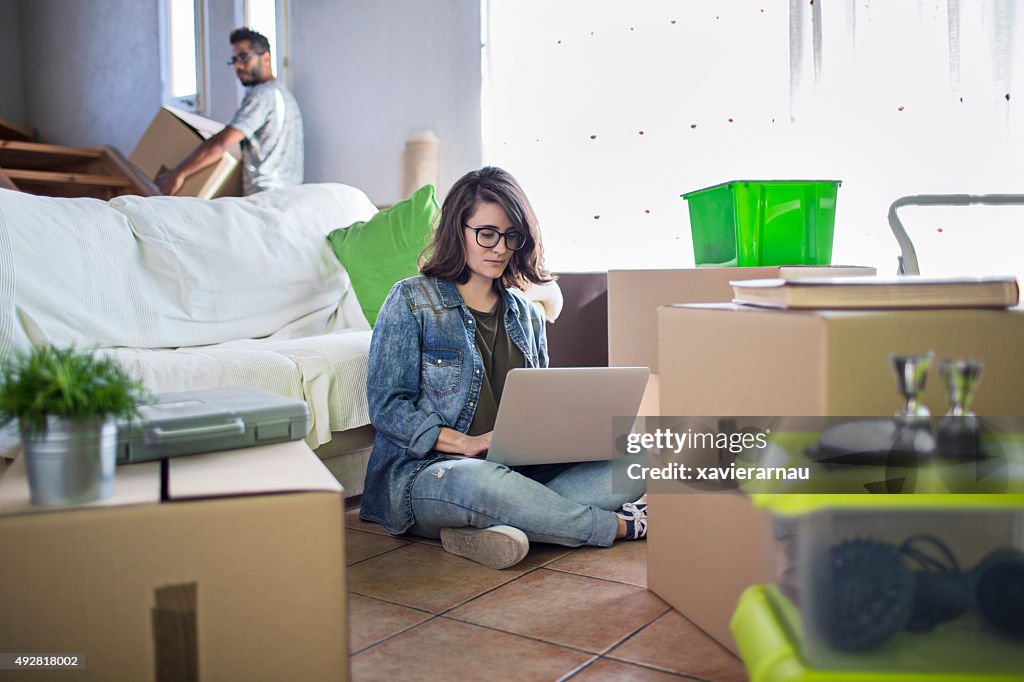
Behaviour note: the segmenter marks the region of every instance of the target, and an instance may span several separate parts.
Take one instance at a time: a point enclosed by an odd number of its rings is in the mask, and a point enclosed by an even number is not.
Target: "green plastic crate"
[[[773,514],[770,556],[777,571],[778,587],[757,587],[763,595],[776,595],[770,599],[744,595],[731,624],[752,682],[815,682],[869,680],[948,682],[953,680],[1024,681],[1024,637],[1005,627],[993,627],[976,602],[985,583],[978,581],[977,570],[988,561],[996,561],[1004,575],[1018,575],[1024,568],[1024,444],[1019,418],[993,418],[1005,432],[983,434],[981,444],[989,456],[983,460],[958,462],[939,457],[926,459],[913,466],[863,465],[844,468],[806,459],[820,435],[812,431],[772,430],[772,465],[811,466],[810,480],[798,482],[769,482],[745,488],[753,504]],[[926,538],[926,553],[939,560],[926,566],[934,570],[955,568],[968,595],[964,612],[950,611],[931,628],[911,628],[902,624],[864,647],[846,646],[831,627],[835,621],[827,617],[836,594],[857,595],[866,625],[883,621],[882,614],[910,616],[920,603],[923,612],[941,613],[943,601],[925,586],[931,600],[917,600],[917,580],[927,567],[901,551],[899,559],[912,577],[912,590],[894,587],[883,595],[881,582],[849,583],[849,576],[834,579],[829,558],[836,548],[849,542],[869,542],[896,548],[913,539]],[[867,493],[870,483],[887,481],[910,482],[903,494]],[[1005,603],[1013,604],[1013,590],[1006,590]],[[858,623],[856,610],[845,619]],[[797,598],[796,604],[779,592]]]
[[[740,180],[725,183],[683,194],[688,203],[695,260],[696,266],[733,267],[748,267],[772,265],[830,265],[831,261],[837,192],[841,182],[830,180],[772,180],[762,181]]]
[[[981,671],[943,671],[869,670],[859,669],[855,666],[846,670],[821,670],[809,665],[801,655],[801,629],[799,613],[792,603],[773,585],[754,585],[747,588],[740,598],[731,621],[731,629],[737,642],[740,654],[751,682],[1019,682],[1024,681],[1024,671],[993,673]]]
[[[986,584],[970,577],[988,561],[1000,561],[997,571],[1019,573],[1024,550],[1024,494],[795,494],[752,494],[755,505],[773,511],[779,586],[751,587],[738,604],[731,626],[753,682],[814,682],[866,680],[933,682],[996,680],[1024,682],[1024,639],[995,627],[982,614],[974,600]],[[945,593],[926,588],[926,600],[917,593],[919,576],[951,568],[948,557],[955,559],[956,573],[965,576],[961,584],[970,596],[962,612],[952,611],[932,627],[912,628],[904,622],[876,642],[860,647],[837,646],[831,616],[834,597],[841,592],[852,596],[843,613],[848,622],[863,618],[867,630],[903,609],[908,622],[912,613],[941,614]],[[914,581],[909,590],[890,583],[886,594],[874,578],[863,583],[851,582],[848,574],[836,583],[832,551],[847,543],[874,543],[895,548],[912,538],[928,538],[940,543],[923,545],[935,564],[900,561]],[[1014,590],[1003,584],[1007,599],[1012,604]],[[777,627],[770,622],[769,610],[778,621]],[[862,606],[848,612],[854,600]],[[798,597],[797,604],[781,593]]]

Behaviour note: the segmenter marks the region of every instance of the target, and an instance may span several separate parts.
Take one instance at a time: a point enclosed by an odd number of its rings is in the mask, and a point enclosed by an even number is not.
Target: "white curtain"
[[[610,0],[483,0],[484,157],[518,176],[540,215],[550,266],[557,271],[693,265],[686,203],[679,194],[726,181],[741,179],[835,179],[840,181],[833,263],[874,265],[883,273],[895,273],[897,248],[886,221],[887,206],[899,196],[929,193],[1024,193],[1020,101],[1014,92],[1014,65],[1021,60],[1019,15],[1012,0],[752,0],[623,3]],[[925,274],[1024,272],[1021,250],[1005,246],[1024,244],[1024,207],[909,208],[901,212]]]

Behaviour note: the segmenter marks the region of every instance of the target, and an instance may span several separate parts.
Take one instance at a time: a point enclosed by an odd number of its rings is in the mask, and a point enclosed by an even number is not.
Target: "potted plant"
[[[78,504],[109,497],[113,494],[113,482],[116,459],[117,419],[135,417],[137,406],[145,397],[141,384],[130,377],[110,359],[94,357],[91,353],[70,348],[60,349],[50,346],[39,346],[27,353],[15,354],[0,366],[0,425],[16,419],[20,429],[32,503],[46,505]]]

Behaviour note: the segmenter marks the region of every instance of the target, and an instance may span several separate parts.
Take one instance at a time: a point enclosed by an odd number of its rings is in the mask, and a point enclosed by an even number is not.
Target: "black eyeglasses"
[[[495,228],[490,226],[472,227],[468,225],[464,225],[465,228],[472,230],[475,234],[475,238],[478,245],[485,248],[491,248],[497,245],[501,238],[504,238],[506,247],[512,251],[516,251],[525,246],[526,240],[525,236],[520,232],[514,229],[511,229],[505,232],[500,232]]]
[[[226,61],[227,65],[232,66],[237,63],[242,63],[247,62],[250,57],[262,55],[266,51],[260,51],[256,52],[243,52],[235,55]]]

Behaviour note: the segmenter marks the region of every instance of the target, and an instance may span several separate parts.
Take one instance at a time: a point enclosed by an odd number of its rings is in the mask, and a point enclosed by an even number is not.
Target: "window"
[[[203,35],[204,15],[203,0],[162,0],[161,5],[162,40],[161,45],[165,78],[164,99],[165,103],[195,112],[202,111],[205,96],[205,55]]]
[[[832,262],[873,265],[883,274],[894,274],[899,250],[886,221],[889,203],[904,195],[943,193],[984,194],[1017,192],[1020,184],[1019,156],[1024,134],[1012,66],[1023,63],[1022,16],[1002,2],[857,3],[730,1],[620,3],[612,0],[482,0],[484,161],[506,167],[522,182],[541,219],[550,268],[563,271],[640,267],[691,267],[693,261],[687,205],[681,194],[732,179],[840,179]],[[922,273],[940,275],[963,271],[1020,273],[1024,265],[1004,244],[1016,239],[1024,208],[926,208],[900,212],[918,251]]]
[[[245,25],[267,37],[271,47],[271,51],[274,61],[274,73],[286,86],[290,85],[290,72],[288,63],[285,37],[286,33],[285,26],[287,3],[279,0],[244,0]]]

